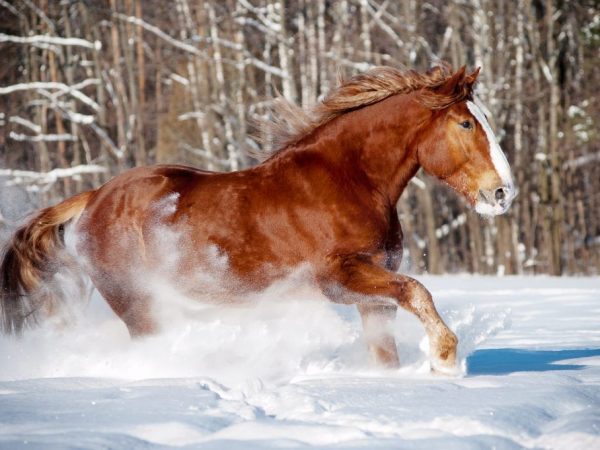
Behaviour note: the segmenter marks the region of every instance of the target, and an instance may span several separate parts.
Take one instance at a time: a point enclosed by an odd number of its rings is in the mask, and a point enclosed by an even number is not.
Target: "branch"
[[[31,183],[31,182],[41,184],[50,184],[56,182],[58,179],[72,177],[84,174],[103,173],[107,171],[105,167],[94,165],[79,165],[74,167],[64,168],[57,168],[47,172],[39,172],[20,170],[4,169],[0,169],[0,176],[6,176],[13,178],[4,184],[7,186]]]
[[[21,13],[9,3],[4,0],[0,0],[0,5],[8,10],[14,15],[20,18],[24,18],[25,16]]]
[[[141,27],[145,30],[153,34],[167,42],[173,46],[180,49],[193,54],[197,56],[206,58],[206,56],[196,47],[176,39],[164,32],[159,28],[146,22],[139,18],[118,13],[112,14],[117,18],[121,20]]]
[[[42,100],[38,100],[29,102],[30,105],[38,106],[39,105],[49,107],[58,112],[65,118],[75,123],[80,124],[88,125],[95,122],[95,116],[82,114],[69,110],[67,104],[63,102],[59,102],[56,97],[44,90],[38,92],[48,99],[48,101]]]
[[[181,144],[185,150],[195,155],[205,159],[213,163],[221,166],[224,168],[229,168],[230,164],[229,160],[222,159],[217,157],[213,155],[209,152],[201,148],[197,148],[193,147],[186,143]]]
[[[139,26],[160,38],[175,47],[197,56],[206,60],[210,60],[210,58],[194,46],[176,39],[164,32],[159,28],[146,22],[140,18],[129,16],[119,13],[114,13],[113,16],[120,20]],[[244,52],[244,62],[264,71],[285,79],[289,76],[278,68],[265,63],[257,59],[249,52],[241,47],[240,45],[224,39],[219,39],[217,43],[231,49]],[[194,36],[194,40],[206,43],[211,45],[215,43],[209,38],[205,38],[198,36]],[[234,65],[237,63],[223,59],[224,62]]]
[[[41,90],[40,93],[41,93],[50,99],[50,107],[61,114],[61,116],[75,123],[83,125],[88,125],[106,145],[110,152],[116,159],[120,160],[124,155],[125,149],[119,149],[108,135],[105,130],[98,126],[95,122],[95,117],[90,115],[86,115],[71,111],[65,108],[53,97],[45,91]]]
[[[388,25],[381,19],[382,10],[387,6],[385,2],[381,5],[379,11],[375,10],[372,5],[367,2],[364,2],[364,6],[365,5],[374,22],[387,34],[391,37],[398,47],[404,47],[404,43],[398,34]]]
[[[268,19],[268,12],[265,16],[265,8],[260,8],[256,7],[246,0],[238,0],[239,3],[245,8],[255,14],[265,27],[275,33],[281,33],[281,25],[272,21]]]
[[[96,111],[100,110],[100,106],[92,99],[78,90],[78,89],[92,84],[99,84],[99,79],[87,79],[75,85],[71,86],[58,82],[38,82],[20,83],[5,87],[0,87],[0,95],[6,95],[14,92],[26,90],[55,89],[62,93],[67,93],[71,95],[89,106]]]
[[[9,118],[9,122],[18,124],[23,126],[29,129],[39,135],[42,131],[42,127],[26,119],[19,116],[12,116]]]
[[[26,37],[17,36],[0,33],[0,42],[10,42],[24,44],[42,44],[53,45],[76,46],[97,50],[101,50],[102,46],[100,41],[91,42],[80,38],[65,38],[46,35],[37,35]]]
[[[29,135],[18,133],[12,131],[8,134],[10,138],[16,141],[42,142],[72,141],[77,141],[77,137],[71,134],[45,134]]]
[[[563,169],[574,169],[593,162],[600,161],[600,152],[595,152],[597,153],[592,153],[580,156],[570,160],[566,161],[562,164]]]
[[[115,158],[119,160],[123,158],[125,150],[117,147],[112,140],[108,135],[105,130],[100,127],[95,123],[90,123],[89,126],[107,146]]]
[[[336,62],[338,65],[355,69],[359,71],[365,71],[372,67],[372,64],[365,62],[360,62],[352,61],[346,58],[339,56],[333,52],[329,51],[324,55],[331,60]]]
[[[177,117],[178,121],[183,121],[192,119],[197,120],[203,120],[205,117],[205,113],[204,113],[200,111],[188,111],[190,112],[183,113],[181,114]]]
[[[410,179],[410,182],[415,185],[418,189],[425,190],[426,188],[426,183],[416,176],[414,176],[414,177]]]

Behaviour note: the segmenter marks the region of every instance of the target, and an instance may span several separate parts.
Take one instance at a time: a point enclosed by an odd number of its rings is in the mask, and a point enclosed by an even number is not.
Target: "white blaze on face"
[[[488,141],[491,158],[495,168],[499,176],[506,187],[512,187],[514,183],[513,182],[511,170],[508,162],[482,110],[478,104],[470,101],[466,103],[469,110],[479,123],[483,129],[486,135]]]
[[[466,103],[468,109],[478,122],[484,131],[486,135],[488,142],[491,160],[498,175],[502,182],[503,186],[498,186],[506,189],[507,201],[508,206],[515,195],[514,181],[510,167],[505,155],[502,150],[491,127],[488,122],[485,115],[482,110],[482,106],[476,98],[474,102],[468,101]],[[498,205],[493,205],[480,202],[477,202],[476,207],[477,212],[489,215],[494,215],[502,213],[507,209]]]

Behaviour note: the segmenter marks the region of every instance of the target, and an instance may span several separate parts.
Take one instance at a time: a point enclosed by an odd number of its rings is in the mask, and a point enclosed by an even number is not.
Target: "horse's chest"
[[[369,210],[362,210],[353,214],[339,218],[338,227],[341,239],[349,239],[358,241],[363,245],[375,246],[376,247],[382,245],[389,231],[389,225],[386,219],[376,212]]]

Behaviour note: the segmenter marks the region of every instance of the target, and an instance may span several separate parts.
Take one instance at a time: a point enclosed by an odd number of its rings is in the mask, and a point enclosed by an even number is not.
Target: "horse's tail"
[[[57,205],[42,210],[16,231],[6,246],[0,258],[0,331],[6,334],[20,334],[25,326],[36,323],[41,312],[49,315],[58,308],[61,296],[57,289],[55,275],[64,269],[74,270],[74,261],[65,250],[64,233],[66,224],[74,218],[79,216],[86,206],[92,191],[75,196]]]

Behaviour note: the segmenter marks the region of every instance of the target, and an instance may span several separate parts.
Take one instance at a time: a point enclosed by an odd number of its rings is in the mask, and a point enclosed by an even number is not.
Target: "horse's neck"
[[[353,179],[363,179],[374,190],[382,194],[389,206],[395,206],[404,189],[419,168],[416,152],[412,145],[418,132],[429,116],[427,111],[419,107],[410,95],[397,95],[370,106],[340,116],[323,126],[308,142],[300,143],[297,152],[306,149],[320,153],[326,158],[339,166],[341,170],[350,171],[350,176],[357,172]]]

